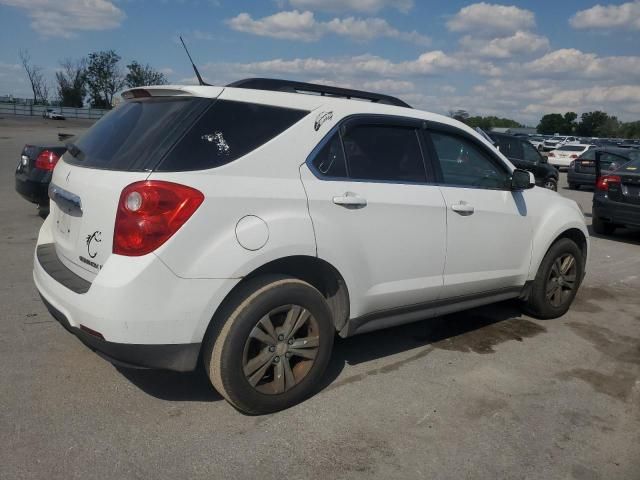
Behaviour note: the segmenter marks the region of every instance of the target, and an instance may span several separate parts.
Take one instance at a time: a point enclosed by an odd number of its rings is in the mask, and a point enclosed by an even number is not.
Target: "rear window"
[[[574,145],[568,145],[558,148],[559,151],[572,151],[576,152],[585,150],[586,146]]]
[[[208,169],[226,164],[249,153],[281,133],[308,114],[308,111],[225,100],[218,100],[200,117],[156,169],[160,171],[178,171]]]
[[[617,170],[618,172],[627,173],[640,173],[640,159],[639,159],[631,161],[625,164]]]
[[[307,114],[307,111],[239,102],[201,98],[165,97],[134,100],[126,102],[105,116],[68,148],[70,154],[64,160],[81,166],[114,170],[135,171],[143,170],[174,171],[209,169],[228,163],[252,151],[281,133]]]
[[[163,98],[159,99],[142,99],[123,103],[103,117],[91,128],[69,146],[65,161],[85,167],[127,171],[148,170],[158,163],[176,141],[196,119],[214,102],[210,99],[190,98]]]

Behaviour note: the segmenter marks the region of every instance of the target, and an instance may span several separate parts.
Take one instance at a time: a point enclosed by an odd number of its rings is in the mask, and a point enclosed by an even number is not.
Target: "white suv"
[[[35,253],[34,281],[52,315],[87,345],[115,363],[188,372],[202,361],[215,388],[239,410],[250,413],[272,412],[300,402],[317,388],[330,356],[335,334],[345,337],[513,298],[521,298],[529,312],[543,319],[566,313],[583,278],[589,237],[578,205],[547,189],[535,188],[532,174],[515,169],[503,155],[473,130],[450,118],[412,109],[394,97],[285,81],[253,79],[226,86],[167,86],[132,89],[124,93],[125,101],[74,142],[56,166],[50,188],[51,213],[41,228]]]

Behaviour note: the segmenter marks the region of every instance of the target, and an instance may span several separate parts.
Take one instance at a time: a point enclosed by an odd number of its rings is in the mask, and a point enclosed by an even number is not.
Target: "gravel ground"
[[[184,374],[116,368],[90,351],[51,318],[40,301],[31,278],[32,253],[41,220],[33,207],[14,193],[13,174],[23,144],[30,141],[55,141],[58,131],[80,132],[88,123],[71,120],[60,122],[29,118],[0,118],[0,252],[0,305],[0,479],[201,478],[316,478],[561,479],[640,479],[640,233],[624,231],[611,238],[592,237],[587,277],[569,314],[554,321],[538,321],[521,314],[514,303],[505,303],[338,341],[324,389],[312,399],[283,413],[259,417],[243,416],[221,400],[200,371]],[[568,191],[563,173],[559,193],[578,200],[589,220],[591,191]]]

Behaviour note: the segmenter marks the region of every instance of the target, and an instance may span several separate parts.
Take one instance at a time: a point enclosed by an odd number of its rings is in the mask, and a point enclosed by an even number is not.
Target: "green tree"
[[[86,94],[86,60],[85,58],[75,61],[67,59],[60,63],[62,69],[56,73],[58,96],[62,106],[69,107],[82,108]]]
[[[640,121],[635,121],[633,122],[621,123],[619,130],[619,136],[625,138],[640,138]]]
[[[581,116],[581,120],[577,128],[578,133],[583,136],[593,137],[608,136],[604,132],[611,133],[612,126],[611,117],[606,113],[601,111],[585,112]],[[613,117],[616,123],[618,121]]]
[[[113,50],[89,53],[86,78],[92,106],[98,108],[111,108],[114,94],[125,86],[125,78],[119,64],[121,57]]]
[[[484,130],[488,131],[495,127],[502,128],[518,128],[523,126],[520,123],[514,120],[508,118],[504,118],[493,116],[489,116],[485,117],[481,116],[474,116],[466,119],[466,124],[473,128],[479,127]]]
[[[569,134],[573,133],[576,129],[577,125],[576,120],[578,117],[577,113],[573,112],[566,112],[563,117],[567,126],[568,130],[567,134]]]
[[[125,85],[130,88],[152,85],[164,85],[168,83],[164,73],[157,71],[147,64],[143,65],[134,60],[127,66],[128,72],[125,78]]]
[[[538,133],[546,135],[552,135],[556,133],[567,135],[572,133],[572,125],[567,120],[566,115],[569,115],[569,119],[571,117],[568,113],[564,116],[558,113],[550,113],[552,114],[547,114],[542,117],[537,127]]]

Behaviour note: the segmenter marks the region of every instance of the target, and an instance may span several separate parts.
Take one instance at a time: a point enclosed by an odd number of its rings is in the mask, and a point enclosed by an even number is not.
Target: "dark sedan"
[[[45,216],[48,212],[49,208],[48,187],[51,180],[53,170],[60,157],[66,152],[66,147],[62,146],[47,146],[25,145],[21,154],[20,160],[16,168],[15,177],[15,188],[18,193],[28,201],[37,205],[41,216]]]
[[[640,150],[612,147],[598,147],[586,151],[577,159],[570,164],[567,171],[567,181],[570,189],[578,189],[584,185],[593,187],[596,182],[596,173],[595,166],[596,152],[600,152],[600,156],[601,172],[607,173],[632,160],[640,159]]]
[[[617,169],[600,176],[597,182],[593,200],[593,228],[596,233],[610,235],[619,227],[640,227],[640,158],[623,165]]]

